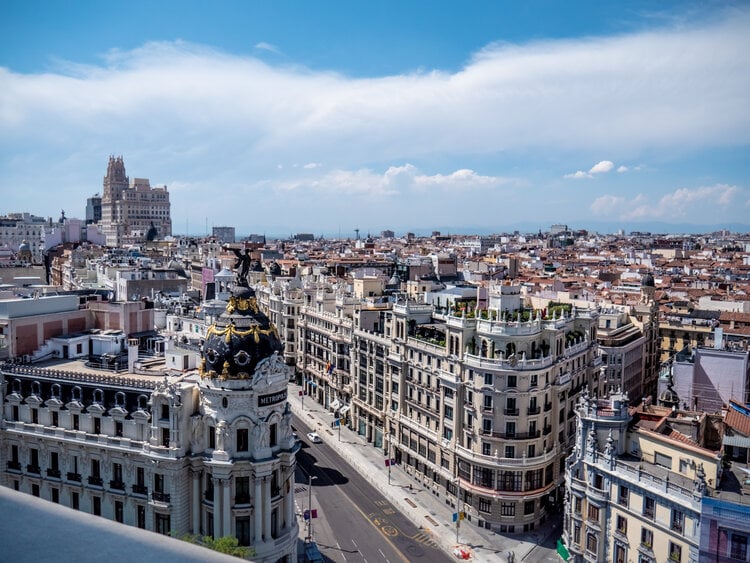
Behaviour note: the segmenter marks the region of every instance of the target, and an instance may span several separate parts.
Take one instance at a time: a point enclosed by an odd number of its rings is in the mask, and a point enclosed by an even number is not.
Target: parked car
[[[313,443],[322,443],[322,440],[320,436],[315,432],[311,432],[307,434],[307,438]]]

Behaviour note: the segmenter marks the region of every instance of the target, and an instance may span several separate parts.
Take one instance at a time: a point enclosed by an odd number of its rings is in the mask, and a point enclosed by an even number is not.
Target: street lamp
[[[308,478],[308,535],[309,541],[312,541],[313,535],[313,530],[312,519],[313,515],[312,510],[311,501],[312,481],[317,479],[317,476],[309,475]]]

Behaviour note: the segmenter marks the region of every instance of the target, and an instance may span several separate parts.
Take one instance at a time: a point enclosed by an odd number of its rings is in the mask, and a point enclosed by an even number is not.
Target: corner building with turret
[[[296,561],[298,529],[294,507],[294,469],[298,445],[293,436],[287,398],[288,369],[280,355],[282,348],[274,325],[258,309],[253,290],[241,284],[234,287],[226,309],[208,329],[198,372],[162,377],[94,369],[80,359],[26,364],[6,363],[0,366],[0,395],[3,419],[0,428],[0,484],[92,514],[178,538],[190,534],[237,538],[240,545],[250,547],[251,560],[270,563]]]

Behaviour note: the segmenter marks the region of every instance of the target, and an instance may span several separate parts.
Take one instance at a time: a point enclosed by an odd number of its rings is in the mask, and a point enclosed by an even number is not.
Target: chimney
[[[139,340],[131,337],[128,341],[128,373],[134,373],[135,364],[138,358]]]

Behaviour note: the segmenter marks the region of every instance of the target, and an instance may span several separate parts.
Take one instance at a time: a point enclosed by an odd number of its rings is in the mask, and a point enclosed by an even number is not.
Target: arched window
[[[117,392],[115,395],[115,405],[119,407],[124,407],[126,401],[126,397],[125,393],[121,392]]]
[[[81,401],[82,395],[82,390],[80,386],[74,386],[71,391],[72,395],[72,399],[77,401]]]
[[[51,386],[51,395],[53,398],[60,399],[61,395],[61,388],[59,384],[56,383]]]
[[[95,389],[94,392],[94,403],[101,404],[103,403],[104,397],[103,391],[100,389]]]

